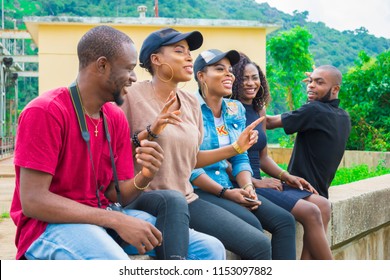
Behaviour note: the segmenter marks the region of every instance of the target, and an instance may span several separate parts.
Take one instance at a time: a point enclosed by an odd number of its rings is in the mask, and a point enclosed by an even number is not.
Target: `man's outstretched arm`
[[[266,128],[269,129],[273,129],[283,127],[281,116],[282,115],[269,116],[268,114],[266,117]]]

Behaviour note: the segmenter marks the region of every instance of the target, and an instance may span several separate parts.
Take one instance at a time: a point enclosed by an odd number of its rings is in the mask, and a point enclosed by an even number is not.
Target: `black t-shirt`
[[[328,198],[328,189],[334,177],[344,153],[351,127],[349,114],[339,107],[340,100],[336,99],[328,102],[322,102],[316,101],[305,104],[297,110],[290,112],[281,115],[283,127],[287,134],[297,133],[292,156],[289,163],[288,170],[291,174],[304,178],[323,196]]]
[[[251,167],[253,171],[253,177],[258,179],[262,178],[260,176],[260,170],[261,166],[260,165],[260,161],[259,152],[263,150],[266,146],[267,144],[267,140],[266,135],[262,127],[263,121],[254,128],[258,131],[258,140],[248,151],[248,155],[250,162]],[[246,126],[247,126],[257,119],[259,118],[259,114],[254,110],[253,105],[251,105],[243,104],[244,107],[246,111]]]

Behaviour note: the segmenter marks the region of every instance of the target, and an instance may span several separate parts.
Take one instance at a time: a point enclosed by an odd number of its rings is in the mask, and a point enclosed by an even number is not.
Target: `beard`
[[[332,88],[331,87],[328,91],[323,97],[316,100],[311,100],[307,99],[307,103],[314,101],[324,102],[328,102],[329,101],[331,96],[331,92]]]
[[[330,100],[331,94],[331,89],[333,88],[330,88],[326,95],[319,99],[320,102],[326,102]]]
[[[122,98],[121,93],[120,91],[116,91],[116,93],[115,91],[113,95],[114,97],[114,102],[119,106],[120,106],[124,103],[124,99]]]

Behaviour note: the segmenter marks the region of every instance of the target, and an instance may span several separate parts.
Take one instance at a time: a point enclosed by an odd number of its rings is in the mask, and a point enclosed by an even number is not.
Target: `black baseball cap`
[[[145,39],[142,45],[140,52],[139,58],[141,67],[144,67],[145,63],[150,59],[150,55],[159,48],[163,46],[171,45],[183,40],[186,40],[188,44],[191,51],[197,49],[201,46],[203,42],[203,38],[202,34],[198,31],[194,31],[186,33],[182,33],[172,28],[163,28],[152,33]]]
[[[238,63],[240,59],[240,57],[239,53],[235,50],[231,50],[227,52],[223,52],[217,49],[212,49],[201,52],[196,59],[194,65],[194,70],[195,80],[197,80],[197,73],[202,70],[207,66],[212,65],[216,63],[224,58],[227,58],[230,62],[232,66]]]

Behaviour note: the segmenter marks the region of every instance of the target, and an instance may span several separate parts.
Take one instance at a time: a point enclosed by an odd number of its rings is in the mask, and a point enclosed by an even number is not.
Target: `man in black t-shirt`
[[[342,77],[341,72],[335,67],[329,65],[325,65],[317,68],[312,72],[307,80],[307,85],[308,103],[297,110],[274,116],[267,116],[267,129],[283,127],[286,134],[297,133],[292,156],[289,163],[288,170],[291,174],[305,178],[318,192],[321,195],[328,198],[328,189],[335,175],[337,169],[343,156],[351,127],[349,114],[339,107],[340,100],[338,98]]]

